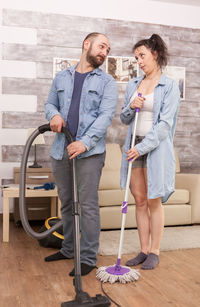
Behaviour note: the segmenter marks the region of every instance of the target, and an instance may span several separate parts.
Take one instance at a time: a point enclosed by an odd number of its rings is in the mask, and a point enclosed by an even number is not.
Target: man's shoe
[[[60,252],[60,251],[56,253],[51,255],[44,258],[45,261],[48,262],[61,260],[72,259],[65,256]]]
[[[83,263],[81,263],[81,275],[83,276],[88,274],[95,268],[97,267],[95,266],[91,266],[87,264]],[[69,274],[69,276],[74,276],[75,274],[75,268],[73,268],[73,269]]]

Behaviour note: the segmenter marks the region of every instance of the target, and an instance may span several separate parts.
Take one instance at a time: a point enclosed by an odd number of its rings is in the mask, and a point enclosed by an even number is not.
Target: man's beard
[[[99,55],[95,56],[91,55],[91,48],[90,48],[87,53],[86,55],[86,59],[87,61],[92,67],[97,68],[102,65],[105,59],[103,59],[105,58]]]

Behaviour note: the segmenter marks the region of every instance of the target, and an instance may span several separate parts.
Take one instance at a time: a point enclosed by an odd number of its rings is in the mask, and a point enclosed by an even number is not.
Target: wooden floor
[[[73,267],[73,260],[68,260],[51,263],[44,262],[43,258],[56,250],[40,247],[37,241],[32,239],[25,234],[22,228],[18,228],[11,222],[9,243],[1,243],[0,250],[0,307],[60,307],[62,302],[73,300],[75,296],[72,277],[68,277],[68,273]],[[136,283],[122,284],[116,283],[112,285],[108,284],[104,284],[104,288],[108,295],[117,302],[120,306],[127,307],[163,307],[167,306],[192,307],[196,307],[200,306],[200,249],[185,250],[168,252],[162,252],[160,256],[160,264],[154,271],[146,271],[140,270],[141,274],[140,278]],[[103,294],[101,291],[101,283],[95,278],[95,270],[88,275],[82,278],[83,290],[87,291],[91,297],[99,293]],[[108,266],[116,263],[116,256],[99,256],[97,266]],[[125,255],[122,259],[123,265],[127,259],[135,255]],[[0,235],[2,239],[2,223],[0,220]],[[112,302],[111,306],[115,306]]]

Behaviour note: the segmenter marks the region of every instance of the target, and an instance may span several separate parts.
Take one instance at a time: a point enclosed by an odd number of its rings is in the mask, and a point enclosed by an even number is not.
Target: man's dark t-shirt
[[[79,120],[79,112],[80,100],[82,91],[83,83],[88,73],[83,73],[83,74],[76,71],[75,72],[74,87],[72,97],[70,106],[67,119],[67,127],[69,130],[74,140],[76,140],[75,139],[77,132]]]

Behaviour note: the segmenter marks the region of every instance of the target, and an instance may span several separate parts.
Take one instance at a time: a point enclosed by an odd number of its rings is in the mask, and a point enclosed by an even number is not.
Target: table
[[[47,215],[49,217],[51,214],[50,210],[51,206],[51,198],[44,198],[46,197],[39,198],[38,196],[37,201],[34,202],[34,198],[30,197],[26,199],[26,204],[28,211],[28,216],[30,221],[33,220],[46,219]],[[40,168],[33,168],[27,167],[26,170],[26,185],[30,185],[28,184],[35,185],[42,185],[48,182],[55,182],[51,168],[42,167]],[[15,224],[18,224],[20,220],[19,205],[19,199],[15,197],[13,205],[13,216]],[[21,167],[14,167],[13,170],[13,177],[14,181],[13,184],[19,184],[20,182],[21,171]]]
[[[19,185],[17,184],[13,184],[6,187],[2,187],[3,203],[3,242],[9,242],[9,225],[10,205],[10,199],[13,198],[19,198]],[[58,206],[60,209],[60,201],[58,197],[57,188],[56,188],[52,190],[36,189],[37,190],[31,189],[36,186],[38,185],[33,184],[35,185],[27,184],[26,187],[25,196],[28,197],[51,197],[51,216],[57,216],[57,203],[58,201]]]

